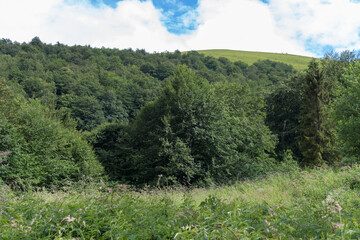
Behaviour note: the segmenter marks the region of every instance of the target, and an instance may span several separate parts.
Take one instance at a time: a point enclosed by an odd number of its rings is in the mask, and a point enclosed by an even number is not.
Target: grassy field
[[[288,54],[270,53],[262,52],[238,51],[234,50],[199,50],[198,52],[203,54],[207,56],[212,56],[217,58],[222,57],[227,58],[232,61],[242,61],[250,65],[259,60],[264,60],[268,59],[274,61],[282,62],[288,64],[293,65],[296,70],[302,70],[306,69],[308,64],[312,58],[310,57],[301,56]]]
[[[109,188],[99,183],[83,182],[60,191],[30,191],[26,193],[13,193],[4,184],[0,185],[0,239],[7,239],[360,239],[360,167],[356,166],[339,169],[320,169],[308,171],[296,170],[290,173],[278,174],[254,181],[240,182],[231,186],[219,186],[208,189],[144,189],[140,191],[129,190],[124,184]]]

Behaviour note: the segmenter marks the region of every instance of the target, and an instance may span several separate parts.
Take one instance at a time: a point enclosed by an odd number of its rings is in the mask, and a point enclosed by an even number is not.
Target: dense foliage
[[[333,116],[337,122],[339,137],[339,144],[340,148],[346,157],[353,162],[358,162],[359,160],[360,147],[359,143],[360,135],[359,137],[360,131],[360,63],[356,62],[356,63],[346,69],[344,74],[341,79],[342,83],[339,87],[338,92],[339,96],[334,103],[334,109]]]
[[[251,65],[238,61],[232,62],[224,57],[216,58],[194,52],[148,53],[143,50],[95,48],[88,46],[68,46],[58,43],[54,45],[42,43],[36,36],[30,43],[19,43],[4,39],[0,40],[0,155],[0,178],[8,184],[24,189],[28,186],[60,186],[69,181],[77,181],[83,176],[97,177],[101,176],[113,181],[141,186],[148,184],[162,186],[178,184],[207,186],[216,183],[228,183],[242,179],[263,176],[277,170],[291,158],[305,166],[317,166],[322,164],[337,165],[340,159],[350,159],[352,163],[357,162],[356,132],[348,129],[357,127],[356,102],[357,56],[354,52],[332,53],[319,60],[310,63],[307,71],[297,73],[292,66],[268,60],[258,61]]]
[[[295,71],[291,66],[267,60],[257,62],[250,66],[242,62],[231,62],[225,58],[206,57],[198,52],[149,54],[142,50],[97,49],[86,46],[69,47],[59,43],[54,45],[44,44],[36,37],[29,43],[17,43],[6,39],[0,40],[0,76],[2,80],[2,91],[9,91],[1,97],[12,96],[12,101],[5,100],[1,112],[1,127],[3,142],[0,151],[12,151],[2,164],[1,176],[5,181],[22,185],[46,186],[63,183],[65,179],[76,180],[82,175],[99,175],[102,168],[96,162],[93,150],[105,169],[105,175],[117,181],[135,184],[210,184],[216,182],[225,182],[262,175],[274,166],[274,160],[271,156],[275,145],[275,139],[264,123],[264,93],[255,92],[267,87],[267,91],[284,81]],[[84,132],[91,144],[91,148],[74,128]]]
[[[305,165],[320,165],[325,162],[331,164],[335,161],[335,157],[332,151],[332,146],[334,141],[334,137],[332,129],[328,122],[328,119],[326,106],[328,106],[330,102],[330,91],[327,87],[327,81],[326,76],[320,69],[319,64],[313,60],[309,65],[308,70],[305,75],[305,87],[300,112],[299,129],[302,133],[299,138],[300,145],[300,149],[303,155],[303,159],[302,163]]]
[[[153,191],[145,190],[138,192],[129,190],[123,185],[113,188],[91,184],[85,179],[78,185],[59,192],[28,192],[15,195],[8,188],[0,186],[0,234],[2,239],[151,239],[346,239],[360,239],[360,213],[358,209],[360,202],[360,170],[358,166],[341,170],[325,169],[303,172],[298,170],[256,181],[247,181],[228,186],[207,189],[177,190],[167,189]]]
[[[77,46],[69,47],[59,43],[54,45],[42,43],[39,38],[34,38],[29,44],[25,43],[20,44],[6,39],[0,40],[0,76],[6,79],[7,83],[15,91],[28,98],[35,98],[58,109],[65,108],[77,122],[77,129],[91,130],[105,122],[124,122],[131,121],[142,106],[147,102],[155,100],[164,84],[164,80],[172,75],[178,65],[185,64],[195,72],[197,76],[201,76],[211,83],[225,80],[230,81],[246,82],[253,86],[272,85],[285,80],[289,75],[295,72],[291,66],[282,63],[272,62],[268,60],[258,62],[250,66],[242,62],[231,62],[225,58],[216,59],[212,57],[206,57],[196,52],[179,53],[181,52],[150,54],[142,50],[135,50],[99,49],[86,46]]]
[[[125,180],[131,183],[146,183],[169,184],[180,183],[188,185],[194,183],[208,184],[214,182],[227,182],[247,177],[253,177],[263,174],[271,169],[273,162],[268,153],[273,151],[275,143],[274,138],[264,123],[264,116],[260,110],[260,102],[250,97],[247,87],[240,84],[219,83],[214,86],[204,79],[197,76],[184,65],[177,69],[173,78],[168,81],[157,100],[144,106],[135,120],[127,127],[111,124],[94,132],[91,138],[101,161],[116,180]],[[104,153],[103,146],[112,146],[108,150]]]
[[[2,94],[0,96],[0,152],[9,152],[0,160],[0,177],[7,183],[15,187],[19,187],[23,189],[30,186],[47,187],[55,185],[64,185],[66,180],[71,181],[80,180],[83,175],[91,177],[99,177],[102,173],[102,168],[95,155],[91,147],[82,137],[79,132],[75,131],[75,127],[65,121],[60,121],[59,112],[51,110],[36,100],[21,103],[16,101],[11,95],[9,90],[2,81],[0,84],[0,90]]]

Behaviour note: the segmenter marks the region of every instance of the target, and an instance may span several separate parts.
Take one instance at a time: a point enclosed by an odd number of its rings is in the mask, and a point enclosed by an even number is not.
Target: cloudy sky
[[[50,43],[60,42],[69,45],[89,45],[97,47],[144,49],[149,52],[156,52],[180,50],[225,49],[287,53],[314,56],[321,56],[326,52],[330,50],[340,51],[346,49],[360,49],[360,0],[0,0],[0,38],[7,38],[13,41],[22,42],[28,42],[37,35],[43,42]]]

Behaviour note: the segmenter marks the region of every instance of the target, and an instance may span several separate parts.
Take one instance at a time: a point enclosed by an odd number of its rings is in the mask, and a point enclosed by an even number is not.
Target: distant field
[[[302,70],[306,69],[308,64],[312,58],[310,57],[301,56],[288,54],[270,53],[260,52],[240,51],[236,50],[222,50],[199,50],[198,52],[203,54],[207,56],[212,56],[217,58],[222,57],[227,58],[232,61],[239,61],[239,60],[248,64],[252,64],[259,60],[264,60],[268,59],[274,61],[282,62],[288,64],[293,65],[296,70]]]

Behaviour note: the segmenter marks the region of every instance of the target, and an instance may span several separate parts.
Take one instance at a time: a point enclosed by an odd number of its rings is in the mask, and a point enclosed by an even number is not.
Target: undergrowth
[[[278,174],[254,181],[245,181],[229,186],[219,186],[207,189],[151,189],[133,190],[124,184],[110,188],[101,183],[86,182],[55,191],[42,190],[25,192],[12,192],[5,184],[0,184],[0,239],[7,239],[301,239],[360,239],[360,197],[360,166],[338,169],[324,168],[313,170]]]

